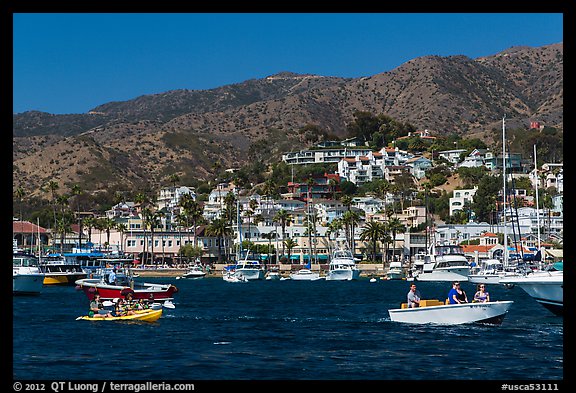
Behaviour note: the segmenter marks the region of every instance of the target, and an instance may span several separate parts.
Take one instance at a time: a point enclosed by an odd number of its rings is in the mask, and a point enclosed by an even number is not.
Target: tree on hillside
[[[491,222],[491,218],[492,212],[496,211],[496,205],[498,197],[502,187],[502,176],[484,176],[480,181],[472,202],[471,207],[475,214],[478,221],[481,222]]]

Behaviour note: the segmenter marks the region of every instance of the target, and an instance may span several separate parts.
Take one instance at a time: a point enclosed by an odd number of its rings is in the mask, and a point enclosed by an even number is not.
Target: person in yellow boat
[[[419,290],[416,289],[416,284],[411,284],[410,289],[407,295],[407,300],[408,308],[415,308],[420,306],[420,302],[421,296]]]
[[[124,303],[127,314],[134,314],[134,310],[138,310],[139,309],[138,302],[134,300],[132,291],[126,294]]]
[[[88,314],[90,318],[101,318],[108,317],[109,313],[101,314],[100,315],[100,310],[104,310],[103,304],[101,300],[101,298],[99,294],[95,294],[89,306],[89,312]]]
[[[119,299],[115,299],[116,305],[115,303],[114,313],[113,311],[114,316],[123,316],[135,314],[135,313],[124,299],[120,298]]]

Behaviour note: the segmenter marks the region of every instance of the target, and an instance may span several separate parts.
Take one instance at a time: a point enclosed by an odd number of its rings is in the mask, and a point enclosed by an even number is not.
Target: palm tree
[[[347,195],[343,195],[341,199],[342,204],[347,207],[347,210],[350,211],[351,209],[351,205],[353,204],[353,200],[351,196]]]
[[[60,233],[60,253],[62,254],[64,252],[64,248],[63,250],[66,234],[71,230],[70,225],[70,223],[68,217],[64,215],[62,215],[60,219],[59,219],[56,224],[55,230]]]
[[[218,218],[211,222],[206,229],[207,234],[211,236],[215,236],[218,240],[218,262],[220,263],[222,259],[221,252],[222,246],[225,238],[231,235],[231,230],[224,218]]]
[[[141,213],[143,232],[143,241],[144,239],[142,254],[142,262],[144,265],[147,261],[147,257],[148,255],[147,248],[148,243],[147,236],[147,229],[150,224],[152,213],[152,212],[149,207],[145,207],[141,209]]]
[[[95,218],[91,217],[88,217],[83,220],[84,227],[85,226],[88,230],[88,240],[91,244],[92,228],[96,227],[95,226]]]
[[[396,247],[395,246],[396,234],[399,233],[404,233],[406,230],[405,226],[404,226],[398,218],[394,217],[395,218],[390,218],[387,224],[388,230],[388,231],[392,233],[393,251],[393,259],[395,256],[395,251]]]
[[[291,257],[292,249],[298,245],[298,243],[293,240],[294,239],[289,238],[285,240],[284,240],[283,244],[286,248],[287,249],[288,259],[289,263],[291,263]]]
[[[383,224],[377,221],[372,220],[366,223],[360,235],[360,239],[363,241],[367,241],[371,242],[372,246],[372,260],[376,261],[377,242],[382,238],[385,233],[385,228]]]
[[[261,237],[268,240],[268,248],[267,252],[268,258],[267,260],[270,264],[271,262],[271,252],[272,248],[271,241],[276,237],[276,233],[274,232],[267,232],[269,233],[264,233],[260,236],[263,236]]]
[[[150,227],[151,239],[151,247],[152,261],[155,261],[154,252],[154,238],[155,228],[159,226],[161,223],[160,219],[164,216],[164,213],[160,211],[154,211],[149,217],[148,223]]]
[[[120,250],[123,254],[124,250],[123,236],[126,231],[127,231],[128,227],[126,223],[118,223],[116,226],[116,227],[120,233],[120,246],[121,248]]]
[[[328,225],[328,230],[326,231],[330,244],[332,244],[332,240],[331,235],[335,233],[334,240],[338,239],[339,231],[344,227],[343,223],[341,219],[333,219]],[[332,252],[330,249],[330,253]]]
[[[350,246],[353,254],[355,250],[354,237],[354,228],[356,224],[360,222],[360,215],[356,211],[350,210],[344,213],[342,220],[345,226],[346,230],[346,237],[347,241]]]
[[[108,249],[110,246],[110,235],[111,229],[115,228],[116,224],[116,223],[113,219],[106,217],[100,219],[101,225],[102,225],[102,229],[106,232],[107,238],[106,244]]]
[[[185,194],[181,196],[179,202],[179,206],[183,209],[185,216],[189,219],[193,221],[194,235],[194,246],[197,246],[196,235],[196,227],[198,222],[202,216],[202,211],[198,203],[194,200],[190,194]],[[190,241],[189,230],[187,230],[188,234],[188,241]],[[188,228],[190,226],[187,224]]]
[[[82,244],[82,220],[80,216],[80,195],[82,194],[82,190],[78,184],[74,184],[71,189],[72,195],[76,195],[77,209],[77,217],[79,228],[79,232],[78,241],[79,249],[81,249]]]
[[[282,256],[284,256],[285,249],[285,245],[284,240],[286,240],[286,227],[288,224],[289,226],[292,221],[292,216],[289,212],[284,209],[282,209],[278,211],[274,217],[274,221],[280,223],[282,230]]]
[[[57,221],[56,214],[56,191],[59,187],[59,185],[56,181],[52,180],[50,180],[47,185],[47,189],[51,192],[54,218],[54,229],[56,226],[56,219]]]

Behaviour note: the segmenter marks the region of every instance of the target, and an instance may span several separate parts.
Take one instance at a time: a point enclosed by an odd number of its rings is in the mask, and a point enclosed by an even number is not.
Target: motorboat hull
[[[421,307],[415,308],[409,308],[393,309],[389,310],[390,319],[395,322],[418,324],[437,324],[454,325],[470,323],[495,324],[500,325],[514,301],[499,301],[497,302],[474,303],[453,304]]]
[[[404,274],[402,270],[389,270],[387,274],[386,275],[386,279],[389,280],[401,280],[405,278]]]
[[[326,281],[346,281],[357,280],[360,275],[360,270],[353,268],[355,269],[346,269],[330,270],[326,275]]]
[[[430,272],[425,272],[419,273],[414,275],[414,280],[419,281],[454,282],[453,281],[467,282],[469,280],[468,269],[462,269],[461,273],[457,270],[443,270],[437,269]]]
[[[244,283],[248,282],[248,279],[243,276],[243,275],[230,272],[223,274],[223,280],[227,282],[234,283]]]
[[[41,293],[43,287],[44,275],[41,273],[13,273],[13,295],[36,295]]]
[[[183,278],[192,279],[200,279],[205,277],[206,273],[193,271],[194,272],[189,272],[185,274],[182,276]]]
[[[44,276],[44,282],[43,280],[44,285],[74,285],[76,281],[87,277],[89,275],[86,273],[46,273]]]
[[[302,269],[295,273],[291,273],[289,277],[290,277],[291,280],[308,281],[313,281],[321,279],[319,273],[310,271],[311,270],[306,269]]]
[[[500,283],[508,287],[518,286],[521,288],[536,301],[556,315],[563,316],[563,272],[557,272],[551,273],[543,272],[530,274],[526,276],[501,278]]]
[[[101,321],[134,321],[155,322],[161,317],[163,309],[150,309],[146,310],[136,311],[135,314],[122,316],[95,317],[83,316],[76,319],[78,320]]]
[[[476,284],[499,284],[502,276],[497,274],[472,274],[468,276],[468,282]]]
[[[271,281],[277,281],[281,279],[281,276],[279,272],[270,272],[266,275],[265,279]]]
[[[132,287],[108,284],[103,283],[101,279],[82,279],[76,281],[77,288],[83,291],[91,301],[95,293],[99,293],[102,300],[108,300],[116,298],[124,298],[124,294],[128,291],[132,292],[135,300],[141,299],[146,300],[166,300],[173,299],[174,294],[178,291],[177,287],[171,284],[136,283]]]
[[[250,281],[253,280],[260,280],[264,279],[264,272],[262,269],[240,268],[235,270],[235,274],[240,274],[248,280]]]

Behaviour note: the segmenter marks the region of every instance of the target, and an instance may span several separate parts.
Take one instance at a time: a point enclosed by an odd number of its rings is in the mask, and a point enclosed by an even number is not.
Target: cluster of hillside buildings
[[[360,240],[364,222],[371,220],[386,221],[387,217],[383,212],[386,206],[394,202],[394,196],[390,193],[383,199],[370,196],[353,198],[351,206],[344,206],[341,201],[334,199],[335,188],[343,178],[357,184],[377,179],[385,179],[393,183],[395,174],[408,170],[416,179],[422,178],[432,162],[423,156],[418,157],[396,148],[384,148],[376,152],[353,145],[354,141],[345,141],[343,146],[285,154],[283,158],[288,164],[305,164],[319,162],[331,162],[339,164],[337,173],[313,177],[313,184],[288,182],[288,192],[278,200],[256,194],[243,195],[233,183],[218,184],[201,204],[204,218],[209,222],[222,216],[226,196],[230,193],[234,194],[241,212],[251,211],[250,216],[240,215],[240,223],[233,224],[233,237],[222,245],[217,237],[208,235],[205,225],[186,227],[178,224],[176,218],[181,211],[179,203],[183,195],[189,195],[196,200],[195,189],[186,186],[162,188],[159,192],[155,208],[164,212],[152,237],[149,229],[145,231],[141,208],[137,203],[126,201],[113,206],[104,216],[126,225],[126,231],[111,230],[109,234],[92,228],[90,240],[86,227],[80,235],[77,224],[64,240],[64,249],[69,250],[80,241],[85,244],[89,241],[97,247],[120,251],[141,259],[153,249],[155,257],[167,261],[173,260],[178,254],[180,247],[187,244],[199,245],[203,252],[201,259],[204,263],[216,262],[223,248],[233,255],[240,239],[274,247],[275,252],[280,253],[283,247],[282,229],[274,217],[282,209],[290,213],[291,221],[285,229],[286,237],[296,241],[296,246],[291,250],[290,261],[296,263],[304,263],[310,259],[321,262],[327,259],[336,244],[345,242],[344,230],[332,230],[329,225],[350,209],[357,211],[362,218],[354,232],[354,248],[357,258],[366,259],[371,252],[371,245]],[[400,213],[395,215],[406,228],[404,234],[399,232],[388,250],[388,259],[397,256],[404,260],[425,251],[432,241],[456,243],[477,239],[481,246],[467,246],[470,258],[492,258],[503,252],[503,246],[494,243],[494,236],[505,231],[502,224],[470,222],[464,225],[450,225],[435,223],[432,233],[410,232],[410,228],[415,228],[427,221],[425,206],[408,206]],[[554,201],[554,208],[535,210],[532,198],[527,196],[525,190],[516,190],[518,197],[525,198],[527,207],[506,211],[506,220],[508,236],[521,248],[510,252],[533,253],[536,244],[546,247],[552,241],[562,244],[563,226],[562,192],[563,188],[562,165],[545,164],[540,171],[533,170],[527,174],[535,185],[557,188],[560,193]],[[60,238],[33,224],[14,221],[13,234],[20,247],[35,247],[38,236],[43,244],[59,250]],[[462,159],[462,150],[438,152],[438,156],[457,165],[477,166],[481,164],[492,170],[501,168],[502,157],[495,157],[488,151],[475,151]],[[475,189],[454,190],[450,202],[450,214],[463,209],[476,193]],[[308,236],[306,222],[311,205],[318,220],[315,236]],[[385,248],[379,245],[380,259]],[[430,137],[426,131],[421,137]]]

